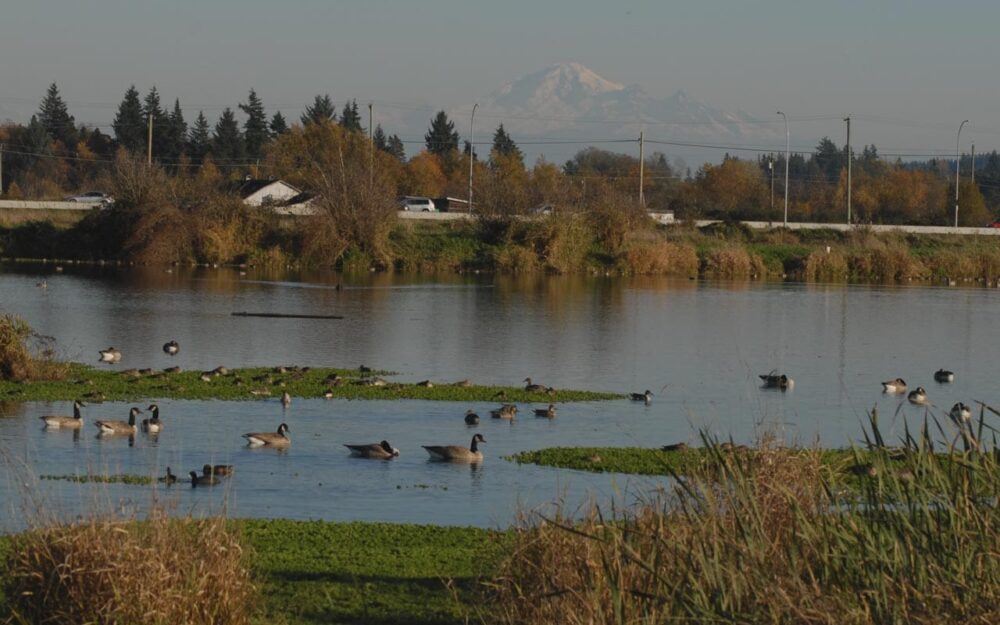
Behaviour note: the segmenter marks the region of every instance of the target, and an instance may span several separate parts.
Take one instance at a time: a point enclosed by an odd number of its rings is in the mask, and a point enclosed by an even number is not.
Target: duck
[[[290,439],[287,435],[289,429],[286,423],[281,423],[275,432],[249,433],[243,435],[247,440],[249,446],[254,447],[266,446],[271,447],[286,447],[290,445]]]
[[[542,409],[535,409],[534,413],[536,417],[553,418],[556,416],[556,408],[554,404],[549,404],[548,408]]]
[[[910,392],[907,397],[909,402],[918,405],[923,405],[927,403],[928,398],[926,392],[922,387],[918,386],[915,390]]]
[[[631,401],[642,401],[647,404],[651,403],[653,397],[653,393],[648,389],[643,393],[638,393],[634,392],[630,394]]]
[[[80,408],[87,404],[79,400],[75,400],[73,404],[73,417],[63,416],[43,416],[39,417],[44,423],[46,428],[53,429],[67,428],[70,429],[78,429],[82,427],[83,422]]]
[[[896,378],[896,379],[885,381],[881,383],[883,387],[883,392],[888,393],[904,393],[907,389],[907,383],[901,378]]]
[[[971,408],[962,402],[957,402],[951,409],[949,416],[955,424],[960,426],[970,422],[972,417]]]
[[[115,364],[119,362],[122,356],[121,352],[112,346],[104,350],[99,350],[100,357],[99,361],[111,364]]]
[[[419,382],[417,382],[415,386],[429,388],[433,388],[434,384],[429,380],[424,380]]]
[[[217,465],[205,464],[203,467],[203,475],[225,476],[229,476],[234,473],[234,469],[233,465]]]
[[[95,421],[95,426],[99,428],[101,434],[107,435],[120,434],[134,434],[136,431],[136,416],[142,412],[138,407],[132,407],[129,412],[129,417],[127,422],[118,420],[101,420]]]
[[[166,374],[172,374],[179,373],[182,371],[181,367],[177,366],[172,366],[174,367],[169,367],[164,369],[163,372]]]
[[[141,423],[142,429],[144,432],[153,433],[159,433],[162,428],[162,423],[159,417],[159,407],[155,404],[150,404],[147,409],[152,415],[152,417],[147,419],[143,419]]]
[[[290,394],[286,391],[283,391],[281,398],[281,403],[284,408],[288,408],[291,403],[292,399]]]
[[[517,406],[513,404],[505,404],[498,409],[491,410],[490,413],[492,418],[503,419],[514,419],[518,410]]]
[[[532,383],[530,376],[524,379],[525,386],[525,390],[529,392],[545,392],[547,388],[543,385],[537,384]]]
[[[684,442],[677,443],[661,446],[660,450],[666,452],[678,452],[683,451],[688,449],[688,445]]]
[[[392,447],[388,441],[382,440],[380,443],[356,445],[357,444],[344,444],[351,451],[351,455],[357,457],[379,459],[390,459],[399,456],[399,450]]]
[[[952,383],[955,378],[955,374],[951,371],[940,369],[934,373],[934,380],[939,383]]]
[[[172,474],[170,466],[166,467],[166,475],[158,480],[168,485],[174,484],[177,480],[177,475]]]
[[[775,388],[783,390],[788,390],[794,387],[794,381],[785,374],[778,374],[773,370],[767,374],[759,375],[764,384],[763,385],[764,388]]]
[[[167,354],[171,356],[176,355],[179,351],[179,343],[175,340],[171,340],[163,345],[162,350]]]
[[[479,424],[480,420],[479,416],[473,410],[469,409],[466,413],[464,418],[466,425],[475,425]]]
[[[472,385],[470,381],[471,380],[465,379],[457,381],[453,385],[453,386],[466,388],[464,387],[469,387]]]
[[[213,475],[203,475],[199,476],[196,471],[190,471],[191,483],[192,487],[203,486],[210,486],[218,484],[221,481]]]
[[[471,443],[469,448],[458,446],[423,446],[430,456],[431,460],[439,461],[460,462],[480,462],[483,458],[483,454],[478,448],[478,444],[487,442],[481,434],[477,433],[472,438]]]

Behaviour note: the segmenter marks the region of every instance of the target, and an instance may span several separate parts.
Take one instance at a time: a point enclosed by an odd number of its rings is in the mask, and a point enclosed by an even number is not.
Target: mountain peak
[[[503,106],[533,107],[542,102],[557,100],[565,102],[575,102],[608,93],[621,91],[625,88],[622,84],[607,80],[585,66],[574,62],[556,63],[505,85],[490,97],[494,102]]]

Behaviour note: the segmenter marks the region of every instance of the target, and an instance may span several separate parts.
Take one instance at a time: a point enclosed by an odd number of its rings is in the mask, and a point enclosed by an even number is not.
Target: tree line
[[[335,158],[318,159],[315,153],[342,146],[346,136],[369,144],[356,99],[345,102],[339,112],[329,94],[318,94],[293,124],[278,111],[270,114],[253,88],[235,110],[227,106],[212,125],[201,110],[189,125],[177,98],[168,108],[154,86],[142,97],[133,85],[126,90],[108,134],[75,122],[55,83],[50,86],[30,123],[0,125],[0,143],[4,143],[3,197],[49,198],[93,186],[110,186],[111,162],[119,152],[145,157],[152,127],[152,156],[167,175],[182,176],[195,173],[220,185],[249,176],[287,179],[309,191],[319,192],[318,162],[335,163]],[[482,159],[475,146],[463,142],[444,110],[432,117],[420,151],[407,159],[403,141],[377,124],[370,136],[379,158],[352,148],[350,157],[365,167],[379,168],[379,182],[390,196],[407,195],[467,197],[470,158],[472,163],[476,209],[484,213],[517,214],[548,206],[564,211],[577,210],[611,195],[636,198],[639,190],[640,164],[636,157],[591,147],[582,150],[561,166],[542,159],[527,167],[523,153],[501,123],[495,130],[488,154]],[[810,154],[793,153],[789,160],[789,220],[839,222],[846,220],[848,158],[852,166],[852,222],[950,224],[953,215],[954,161],[888,162],[872,144],[853,154],[824,137]],[[649,209],[674,210],[679,218],[759,219],[780,220],[783,214],[784,154],[766,154],[750,160],[726,155],[720,163],[705,163],[693,173],[669,161],[665,153],[655,152],[643,162],[643,195]],[[994,151],[961,163],[964,172],[977,171],[975,184],[967,177],[960,182],[960,223],[983,226],[1000,207],[1000,156]]]

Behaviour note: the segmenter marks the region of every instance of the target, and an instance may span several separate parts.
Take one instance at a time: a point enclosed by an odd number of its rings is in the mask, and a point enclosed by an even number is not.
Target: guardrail
[[[66,210],[87,211],[101,205],[97,203],[89,203],[54,201],[31,201],[9,200],[0,200],[0,208],[36,210]]]

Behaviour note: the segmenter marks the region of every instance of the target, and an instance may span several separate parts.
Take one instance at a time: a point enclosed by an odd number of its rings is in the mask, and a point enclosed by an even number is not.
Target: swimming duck
[[[169,465],[166,469],[166,475],[158,480],[168,485],[174,484],[177,480],[177,476],[172,473]]]
[[[532,383],[531,377],[527,377],[524,381],[525,385],[525,390],[529,392],[545,392],[547,388],[543,385],[537,384]]]
[[[466,413],[464,418],[466,425],[475,425],[479,423],[480,419],[478,415],[473,410],[469,409]]]
[[[243,437],[247,439],[249,446],[254,447],[264,446],[273,447],[286,447],[290,445],[290,439],[287,435],[289,429],[286,423],[281,423],[276,432],[250,433],[244,434]]]
[[[883,392],[888,393],[904,393],[907,389],[907,383],[901,378],[897,378],[892,380],[886,381],[881,383],[883,387]]]
[[[654,394],[649,390],[647,390],[643,393],[636,393],[634,392],[630,394],[630,399],[633,401],[642,401],[647,404],[651,403],[652,398]]]
[[[912,391],[908,394],[908,398],[909,402],[917,405],[921,405],[926,404],[928,399],[926,392],[922,387],[918,386],[914,391]]]
[[[379,443],[358,445],[346,444],[344,445],[351,451],[351,455],[364,458],[383,459],[390,459],[399,455],[399,450],[391,446],[385,439]]]
[[[112,364],[118,363],[122,358],[121,352],[112,346],[104,350],[99,350],[100,357],[98,361]]]
[[[150,404],[147,409],[152,415],[152,417],[141,421],[142,430],[149,433],[159,433],[162,428],[162,423],[159,417],[159,407],[155,404]]]
[[[73,404],[73,417],[63,416],[45,416],[39,417],[44,423],[47,428],[52,429],[68,428],[69,429],[79,429],[83,423],[80,407],[87,405],[79,400],[75,400]]]
[[[950,383],[954,381],[955,375],[952,371],[942,369],[938,369],[934,374],[934,380],[939,383]]]
[[[483,454],[478,448],[478,443],[486,443],[485,439],[481,434],[477,433],[472,438],[471,443],[469,448],[458,446],[423,446],[430,456],[430,460],[457,462],[480,462],[483,458]]]
[[[767,374],[759,375],[764,384],[763,385],[764,388],[775,388],[783,390],[787,390],[793,388],[795,382],[785,374],[778,374],[774,371]]]
[[[291,403],[292,399],[290,394],[286,391],[283,391],[281,398],[281,403],[284,408],[287,408]]]
[[[961,402],[957,402],[952,408],[949,414],[950,417],[955,424],[960,426],[971,421],[972,416],[971,409],[965,404]]]
[[[215,465],[205,464],[203,467],[203,475],[228,476],[232,475],[234,471],[233,465]]]
[[[162,350],[167,354],[171,356],[176,355],[179,351],[179,345],[176,340],[171,340],[163,345]]]
[[[554,404],[549,404],[548,408],[542,409],[535,409],[534,413],[536,417],[554,418],[556,415],[556,408]]]
[[[199,476],[196,471],[190,471],[191,483],[192,487],[203,486],[210,486],[218,484],[221,481],[213,475],[203,475]]]
[[[134,434],[136,430],[136,416],[142,412],[138,407],[132,407],[129,412],[129,417],[127,422],[118,420],[101,420],[95,421],[95,426],[100,429],[100,434],[106,435],[121,434]]]
[[[518,410],[517,406],[513,404],[505,404],[498,409],[491,410],[491,417],[501,419],[514,419]]]

